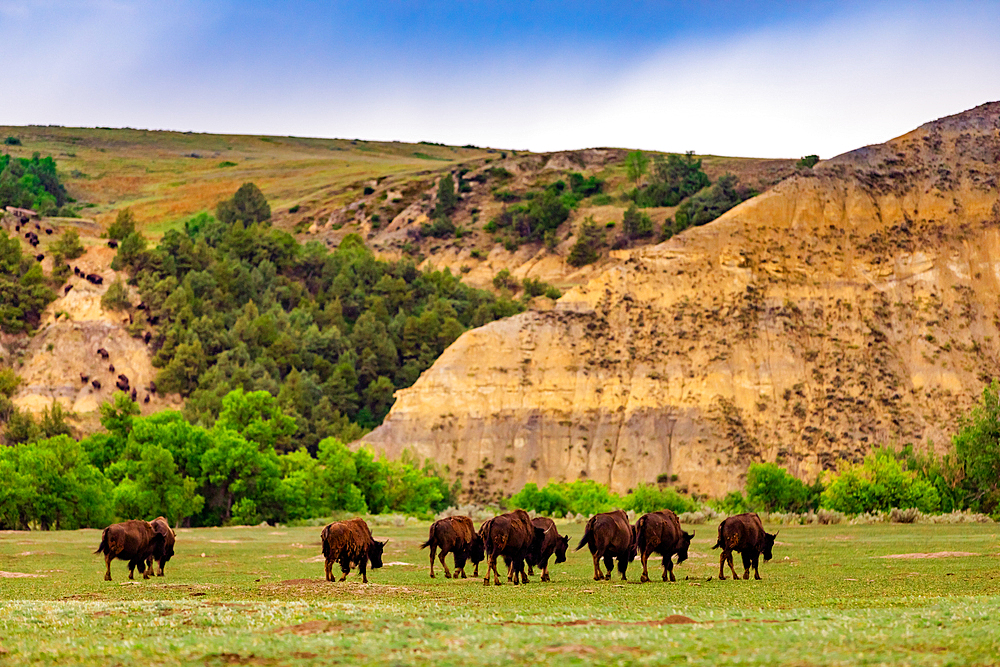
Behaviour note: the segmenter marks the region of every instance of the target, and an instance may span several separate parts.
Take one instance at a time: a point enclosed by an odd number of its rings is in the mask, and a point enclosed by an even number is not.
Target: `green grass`
[[[639,560],[629,566],[629,582],[594,582],[588,552],[571,553],[568,562],[550,567],[553,583],[483,588],[481,579],[453,580],[427,578],[427,551],[418,550],[428,524],[400,528],[374,527],[376,537],[390,540],[385,553],[386,567],[371,573],[366,587],[352,575],[346,583],[325,583],[317,528],[238,528],[189,530],[178,533],[177,553],[162,578],[128,583],[123,561],[112,564],[113,582],[104,582],[102,557],[91,554],[99,541],[99,531],[0,533],[0,570],[44,576],[0,579],[0,664],[434,664],[681,664],[714,665],[996,664],[1000,653],[1000,563],[997,525],[907,525],[782,527],[772,562],[761,566],[763,581],[718,581],[713,526],[697,526],[690,560],[674,569],[680,580],[673,585],[659,582],[659,566],[651,567],[652,584],[638,584]],[[914,560],[877,558],[890,553],[965,551],[977,556]],[[574,547],[583,530],[579,523],[560,526]],[[661,624],[670,615],[685,615],[697,623]]]

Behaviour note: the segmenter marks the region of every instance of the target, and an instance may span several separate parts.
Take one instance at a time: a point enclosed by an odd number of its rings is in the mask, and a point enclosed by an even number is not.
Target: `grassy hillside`
[[[359,196],[367,182],[391,175],[413,174],[488,155],[486,150],[393,142],[240,135],[221,135],[125,129],[73,128],[49,126],[0,127],[0,137],[15,136],[22,145],[3,145],[3,151],[19,157],[29,157],[35,152],[54,157],[71,197],[93,206],[83,212],[105,224],[116,210],[130,205],[147,233],[156,235],[177,225],[182,219],[201,210],[210,209],[246,181],[256,182],[269,198],[279,223],[289,208],[299,204],[301,210],[320,205],[345,203]]]

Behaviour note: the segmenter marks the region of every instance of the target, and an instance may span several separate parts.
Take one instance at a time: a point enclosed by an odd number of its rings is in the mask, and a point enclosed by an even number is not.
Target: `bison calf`
[[[158,565],[156,576],[164,577],[164,566],[174,554],[174,547],[176,538],[173,530],[169,526],[169,524],[165,517],[160,516],[153,520],[150,524],[157,533],[163,536],[162,543],[158,542],[153,551],[147,559],[147,568],[152,571],[153,562],[156,561]]]
[[[437,550],[440,550],[439,558],[446,578],[451,578],[452,574],[446,565],[445,556],[452,552],[454,559],[454,578],[467,578],[464,569],[467,559],[474,563],[474,577],[478,577],[478,565],[484,558],[484,548],[482,539],[475,531],[472,520],[465,516],[452,516],[435,521],[430,527],[428,540],[421,545],[421,549],[430,547],[430,577],[434,578],[434,565]]]
[[[661,510],[657,512],[645,514],[636,523],[636,539],[643,570],[640,580],[643,584],[649,581],[647,562],[650,555],[656,552],[662,556],[663,572],[661,580],[675,582],[672,555],[677,554],[677,565],[687,560],[690,543],[694,535],[682,531],[678,517],[672,510]]]
[[[777,533],[769,534],[764,531],[761,520],[756,513],[746,513],[730,517],[721,522],[718,529],[718,539],[713,549],[721,547],[719,579],[725,581],[724,566],[727,562],[735,580],[738,577],[733,566],[732,551],[737,551],[741,553],[745,570],[743,580],[749,579],[750,566],[754,567],[754,579],[761,580],[758,569],[759,557],[762,553],[766,562],[772,558],[772,550]]]
[[[110,563],[115,559],[128,560],[129,579],[134,579],[134,569],[138,568],[144,579],[149,579],[149,571],[146,567],[147,560],[159,549],[163,549],[164,535],[157,532],[149,522],[141,520],[130,520],[125,522],[111,525],[103,530],[101,544],[95,552],[105,554],[106,568],[105,581],[111,581]]]
[[[324,528],[321,534],[322,547],[325,560],[325,573],[327,581],[333,581],[332,567],[335,562],[339,563],[343,573],[339,581],[344,581],[350,571],[352,564],[357,564],[364,583],[367,583],[366,571],[369,561],[373,570],[382,567],[382,556],[385,542],[375,541],[366,523],[360,517],[349,520],[331,523]]]
[[[597,514],[588,520],[583,537],[578,545],[577,551],[587,544],[592,554],[594,569],[594,580],[610,580],[615,557],[618,561],[618,569],[624,582],[628,563],[634,560],[637,554],[636,533],[635,527],[631,526],[624,511],[616,510],[612,512]],[[608,574],[603,574],[599,563],[603,559]]]

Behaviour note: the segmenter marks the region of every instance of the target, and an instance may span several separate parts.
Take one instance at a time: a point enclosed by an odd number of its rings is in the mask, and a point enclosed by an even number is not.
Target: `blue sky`
[[[540,150],[609,146],[766,157],[794,157],[813,152],[825,157],[897,136],[927,121],[1000,98],[1000,5],[994,2],[498,2],[232,2],[93,0],[0,0],[0,91],[28,91],[0,104],[0,124],[53,124],[441,142]]]

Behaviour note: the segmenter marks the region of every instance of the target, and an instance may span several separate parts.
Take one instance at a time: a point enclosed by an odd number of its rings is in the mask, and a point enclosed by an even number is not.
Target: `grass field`
[[[146,664],[435,664],[745,664],[832,665],[887,664],[946,665],[1000,663],[1000,525],[905,525],[781,527],[773,561],[761,566],[763,581],[718,581],[714,526],[697,526],[690,560],[676,568],[678,583],[659,582],[659,566],[650,569],[654,582],[640,585],[638,560],[629,567],[629,581],[593,582],[589,552],[570,553],[567,563],[550,567],[552,583],[483,588],[481,579],[451,580],[427,577],[427,552],[418,548],[428,532],[426,524],[374,528],[376,538],[389,538],[383,569],[372,572],[366,586],[353,574],[345,583],[325,583],[318,528],[257,527],[183,530],[178,533],[177,554],[166,567],[166,577],[129,583],[124,561],[112,564],[113,583],[103,581],[103,557],[91,554],[100,540],[100,531],[0,533],[0,639],[0,665],[55,664],[131,665]],[[885,555],[943,551],[968,552],[976,555],[917,559],[880,558]],[[584,526],[560,525],[575,547]]]

